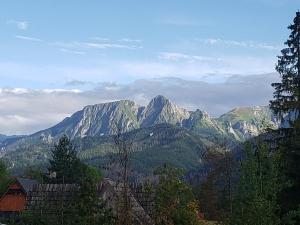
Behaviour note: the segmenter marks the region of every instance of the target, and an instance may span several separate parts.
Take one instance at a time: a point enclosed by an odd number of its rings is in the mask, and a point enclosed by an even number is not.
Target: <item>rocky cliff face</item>
[[[153,99],[150,102],[146,107],[140,106],[132,101],[126,100],[87,106],[81,110],[75,113],[58,124],[48,129],[38,132],[32,136],[37,137],[37,136],[41,137],[44,141],[49,142],[58,137],[65,134],[72,138],[98,135],[102,136],[114,134],[118,132],[124,133],[142,127],[149,127],[158,124],[167,123],[175,125],[182,125],[183,120],[188,119],[191,114],[186,110],[180,108],[163,96],[158,96]]]
[[[222,124],[227,132],[232,135],[235,139],[240,140],[244,140],[249,138],[253,136],[256,136],[263,132],[268,128],[273,128],[275,129],[279,127],[280,123],[273,114],[269,107],[238,107],[223,115],[218,118],[217,121]]]
[[[190,114],[187,110],[180,108],[176,105],[172,103],[171,102],[171,101],[163,96],[159,95],[150,101],[146,108],[142,111],[141,115],[140,122],[141,127],[148,127],[156,124],[167,123],[177,125],[182,125],[183,120],[188,119],[190,115]]]
[[[147,106],[141,106],[132,101],[124,100],[87,106],[82,109],[51,128],[41,131],[24,138],[23,142],[27,140],[34,141],[42,141],[47,143],[51,143],[56,140],[64,134],[66,134],[73,139],[76,138],[82,138],[88,136],[105,136],[115,134],[119,132],[123,133],[140,128],[145,128],[165,123],[182,127],[191,130],[196,133],[209,137],[213,136],[218,137],[223,136],[230,137],[241,142],[249,137],[259,135],[265,128],[265,123],[277,128],[278,123],[268,107],[242,107],[236,108],[216,119],[210,117],[208,113],[200,110],[190,111],[179,107],[163,96],[159,95],[152,99]]]
[[[216,120],[211,117],[210,116],[207,112],[197,109],[196,111],[192,112],[190,112],[190,115],[188,119],[184,120],[183,124],[183,128],[184,127],[191,130],[206,136],[217,135],[226,135],[226,132],[222,125]]]
[[[140,171],[153,168],[162,162],[171,162],[175,165],[189,169],[199,164],[202,151],[208,146],[212,146],[220,138],[225,138],[231,143],[235,143],[259,134],[268,126],[276,128],[279,124],[268,107],[242,107],[236,108],[218,118],[213,118],[206,112],[198,109],[194,111],[188,111],[177,106],[163,96],[157,96],[149,102],[148,106],[140,106],[132,101],[126,100],[87,106],[56,125],[50,128],[25,137],[20,137],[13,139],[2,136],[0,142],[0,157],[10,163],[11,168],[21,169],[29,165],[35,165],[39,163],[44,163],[51,157],[50,152],[53,145],[63,134],[68,134],[80,148],[80,157],[91,163],[100,163],[105,161],[104,157],[107,152],[112,151],[114,143],[111,135],[118,132],[125,133],[123,136],[134,142],[135,162]]]

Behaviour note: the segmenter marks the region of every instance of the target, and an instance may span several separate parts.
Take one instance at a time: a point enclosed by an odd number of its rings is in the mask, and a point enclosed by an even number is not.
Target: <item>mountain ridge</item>
[[[257,124],[265,117],[275,128],[278,124],[271,112],[266,106],[246,107],[237,107],[217,118],[213,118],[205,111],[198,109],[194,111],[189,111],[178,106],[162,95],[158,95],[151,100],[146,106],[142,106],[130,100],[122,100],[85,106],[83,109],[76,112],[52,127],[36,132],[30,135],[25,136],[25,138],[39,138],[46,142],[50,142],[56,140],[64,134],[68,135],[72,139],[79,137],[101,135],[112,135],[119,132],[124,133],[139,128],[152,126],[157,124],[166,123],[183,127],[193,130],[197,132],[204,133],[209,130],[217,134],[227,135],[239,140],[244,140],[252,136],[257,136],[260,132]]]
[[[112,151],[113,141],[105,142],[108,138],[112,138],[112,135],[119,133],[130,136],[135,145],[135,155],[139,156],[137,161],[141,160],[146,164],[157,165],[154,159],[158,162],[165,160],[175,160],[176,164],[182,165],[178,157],[184,157],[185,151],[187,159],[182,158],[187,169],[190,162],[194,165],[201,161],[201,157],[198,153],[203,151],[207,146],[213,143],[218,143],[218,140],[227,140],[228,143],[235,143],[243,141],[262,132],[261,121],[265,120],[276,128],[277,124],[271,111],[268,107],[238,107],[222,115],[218,118],[213,118],[206,112],[199,109],[192,111],[181,108],[163,96],[159,95],[151,100],[146,106],[141,106],[130,100],[123,100],[86,106],[82,109],[53,126],[30,135],[6,143],[0,151],[0,158],[2,157],[9,162],[12,168],[22,168],[22,166],[29,166],[38,162],[46,162],[49,157],[51,147],[64,134],[68,135],[72,140],[80,143],[85,140],[89,140],[86,146],[80,149],[81,156],[88,155],[93,156],[87,159],[90,162],[100,162],[107,152]],[[199,141],[202,147],[197,149],[193,147]],[[159,131],[160,135],[158,136],[151,131]],[[135,139],[142,135],[142,140]],[[142,160],[141,156],[150,158]],[[162,144],[169,140],[173,140],[166,144]],[[89,146],[96,145],[92,148]]]

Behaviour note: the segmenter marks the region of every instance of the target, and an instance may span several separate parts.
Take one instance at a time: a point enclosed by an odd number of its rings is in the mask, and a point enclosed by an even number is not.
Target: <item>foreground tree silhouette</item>
[[[278,62],[276,68],[277,72],[281,75],[281,82],[271,84],[275,88],[274,97],[275,99],[271,101],[271,107],[282,119],[287,113],[291,113],[288,119],[291,125],[294,125],[295,118],[298,118],[300,109],[299,94],[300,96],[300,12],[297,12],[293,22],[288,28],[292,31],[288,39],[285,43],[286,47],[281,52],[282,56],[278,56]]]
[[[275,88],[274,99],[270,103],[271,108],[284,122],[285,126],[279,130],[280,132],[280,148],[282,155],[284,174],[291,185],[283,190],[281,197],[281,208],[284,214],[291,210],[296,210],[300,204],[300,126],[300,120],[299,116],[300,108],[300,13],[298,10],[292,24],[287,28],[291,30],[288,40],[284,43],[287,47],[281,51],[281,56],[278,56],[278,62],[276,68],[281,77],[281,82],[271,84]]]

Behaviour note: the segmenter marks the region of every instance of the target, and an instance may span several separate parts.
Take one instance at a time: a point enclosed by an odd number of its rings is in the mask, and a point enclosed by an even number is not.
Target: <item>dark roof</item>
[[[37,184],[39,185],[34,185],[32,189],[28,192],[27,196],[27,200],[26,209],[34,213],[38,212],[42,209],[45,214],[57,214],[59,209],[61,209],[62,205],[66,207],[73,204],[76,196],[76,192],[79,188],[79,185],[75,184]]]
[[[78,184],[41,184],[37,185],[34,185],[32,189],[28,192],[27,197],[27,202],[26,209],[34,213],[38,213],[42,210],[46,214],[52,215],[53,214],[57,214],[59,209],[63,206],[66,207],[73,204],[76,196],[76,192],[80,188]],[[116,212],[119,198],[122,193],[122,186],[109,179],[104,178],[97,186],[99,197],[103,199],[107,204],[111,208]],[[145,212],[143,208],[134,197],[131,193],[130,195],[131,203],[132,204],[133,218],[137,223],[135,224],[149,225],[153,224],[151,219],[147,213]]]
[[[39,182],[35,180],[23,178],[16,178],[17,182],[22,186],[23,190],[27,193],[36,185],[40,183]]]

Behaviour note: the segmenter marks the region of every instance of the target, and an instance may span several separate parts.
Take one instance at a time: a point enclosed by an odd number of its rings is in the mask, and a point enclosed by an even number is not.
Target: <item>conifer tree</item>
[[[284,44],[288,46],[281,51],[281,56],[278,56],[278,62],[276,68],[281,77],[281,82],[271,84],[275,88],[274,97],[275,99],[271,101],[271,107],[275,113],[282,117],[286,116],[287,113],[290,113],[289,123],[290,121],[292,126],[295,118],[298,118],[300,109],[300,103],[299,99],[300,93],[300,12],[298,11],[294,20],[292,24],[287,28],[291,30],[288,40]]]
[[[65,135],[59,140],[58,144],[55,144],[54,148],[52,152],[52,158],[50,161],[49,159],[50,167],[47,169],[51,172],[56,174],[55,182],[58,183],[74,183],[79,182],[75,179],[79,177],[80,177],[81,169],[82,165],[80,161],[77,157],[76,151],[74,147],[69,138]]]
[[[281,187],[281,182],[278,175],[278,155],[270,153],[266,145],[264,144],[259,145],[255,151],[249,143],[246,147],[246,158],[242,161],[241,170],[241,174],[233,207],[233,213],[228,224],[233,225],[273,225],[280,224],[279,213],[279,208],[277,202],[277,195]]]
[[[299,115],[300,109],[300,13],[298,10],[292,24],[287,28],[291,30],[288,40],[284,43],[287,47],[281,51],[281,56],[278,56],[278,62],[276,68],[281,77],[281,82],[271,84],[275,88],[274,99],[270,103],[271,108],[283,121],[288,122],[283,128],[279,129],[281,138],[280,147],[283,163],[283,170],[287,180],[291,185],[283,190],[281,197],[281,208],[284,214],[291,210],[296,210],[300,204],[300,126],[300,119]]]

